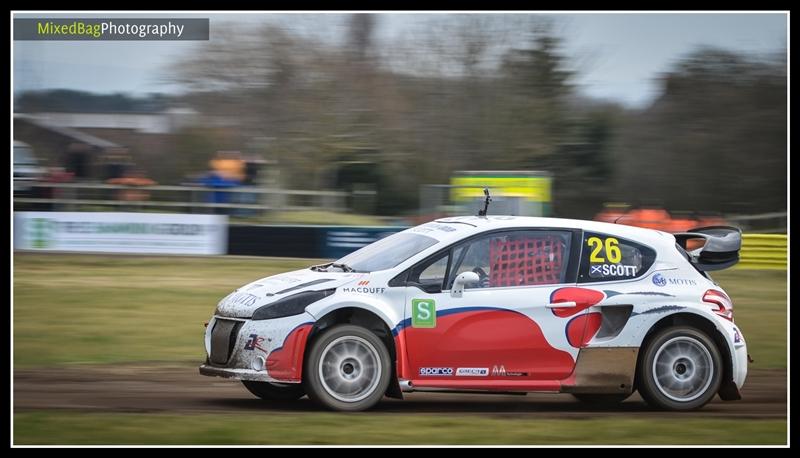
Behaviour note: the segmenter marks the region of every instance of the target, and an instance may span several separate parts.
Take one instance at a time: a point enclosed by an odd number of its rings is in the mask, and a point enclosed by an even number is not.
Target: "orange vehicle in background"
[[[120,189],[117,194],[118,200],[132,202],[141,202],[149,200],[150,195],[148,191],[136,188],[140,187],[153,186],[157,184],[154,180],[147,178],[141,169],[133,169],[125,173],[124,177],[113,178],[106,181],[109,184],[124,185],[130,188]]]
[[[622,224],[658,230],[671,233],[686,232],[696,228],[712,226],[727,225],[725,219],[715,216],[679,216],[673,217],[669,212],[662,208],[652,207],[646,207],[631,209],[625,204],[606,204],[603,210],[595,216],[594,220],[612,223]],[[703,246],[703,239],[688,240],[687,248],[695,249]]]

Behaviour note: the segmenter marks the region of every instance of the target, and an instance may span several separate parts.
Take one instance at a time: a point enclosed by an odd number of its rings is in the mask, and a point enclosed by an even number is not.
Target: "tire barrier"
[[[787,270],[787,252],[788,238],[786,234],[762,234],[744,233],[742,239],[742,247],[740,251],[740,260],[736,267],[738,269],[765,270]]]

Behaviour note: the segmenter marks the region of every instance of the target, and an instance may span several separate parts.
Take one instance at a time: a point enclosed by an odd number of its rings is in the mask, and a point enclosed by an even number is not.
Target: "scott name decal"
[[[615,276],[632,277],[636,275],[637,267],[632,265],[610,264],[590,265],[590,277],[596,278],[598,277]]]

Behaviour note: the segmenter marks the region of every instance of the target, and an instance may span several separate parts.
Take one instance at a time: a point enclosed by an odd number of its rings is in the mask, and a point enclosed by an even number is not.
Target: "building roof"
[[[79,142],[103,149],[108,148],[119,147],[120,145],[98,137],[85,133],[73,128],[60,126],[39,118],[34,115],[15,113],[13,118],[27,122],[43,129],[45,129],[73,139]]]

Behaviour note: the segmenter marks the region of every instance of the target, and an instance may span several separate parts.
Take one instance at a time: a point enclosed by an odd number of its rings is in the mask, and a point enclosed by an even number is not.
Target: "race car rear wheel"
[[[690,327],[672,327],[660,331],[649,340],[639,367],[639,393],[651,406],[663,409],[684,411],[698,409],[712,400],[720,387],[723,369],[722,357],[716,345],[703,331]]]
[[[304,383],[310,398],[330,409],[346,411],[359,411],[371,408],[384,396],[391,378],[391,359],[388,351],[382,341],[373,333],[363,327],[345,324],[332,327],[314,340],[307,355],[304,373]]]
[[[289,384],[254,381],[245,381],[242,382],[249,392],[260,398],[266,400],[273,400],[286,401],[297,400],[306,394],[302,385],[297,383],[293,384]]]

